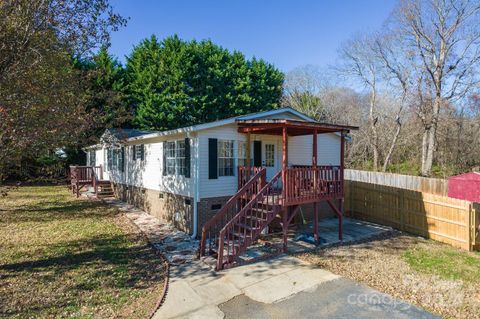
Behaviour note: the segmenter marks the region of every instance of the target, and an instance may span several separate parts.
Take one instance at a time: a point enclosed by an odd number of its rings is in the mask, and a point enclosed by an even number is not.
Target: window
[[[143,161],[144,159],[144,144],[140,144],[142,145],[135,145],[134,147],[135,155],[135,159],[139,159]]]
[[[117,170],[118,168],[118,154],[119,150],[117,149],[113,149],[112,152],[112,167],[111,165],[112,170]]]
[[[108,148],[107,151],[107,165],[106,170],[109,171],[112,169],[113,161],[113,150],[110,148]]]
[[[274,167],[275,165],[275,148],[274,144],[265,144],[265,166],[268,167]]]
[[[185,146],[185,140],[181,140],[176,142],[176,163],[177,175],[181,175],[185,176],[186,174],[186,167]]]
[[[165,164],[166,162],[166,171],[167,175],[174,175],[175,173],[175,166],[176,162],[175,155],[176,155],[175,150],[175,142],[166,142],[166,149],[165,153],[166,159]]]
[[[218,176],[234,176],[234,152],[233,141],[229,140],[218,140]]]
[[[190,162],[187,158],[187,146],[185,140],[179,140],[177,141],[170,141],[164,142],[164,175],[182,175],[188,177],[190,177],[188,173],[189,165]]]
[[[124,172],[125,170],[125,147],[121,147],[120,160],[120,168],[121,172]]]
[[[89,166],[96,166],[96,152],[97,151],[93,150],[89,152],[88,163]]]

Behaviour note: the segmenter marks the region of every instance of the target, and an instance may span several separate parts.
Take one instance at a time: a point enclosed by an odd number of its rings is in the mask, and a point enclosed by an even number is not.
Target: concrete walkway
[[[304,262],[292,256],[283,255],[265,261],[238,267],[219,272],[215,272],[201,262],[195,262],[177,266],[172,269],[170,286],[165,302],[153,317],[156,319],[183,318],[340,318],[373,318],[438,318],[420,309],[379,292]]]
[[[171,271],[171,280],[166,300],[154,317],[158,319],[179,318],[224,318],[224,313],[219,309],[219,305],[228,301],[237,296],[243,295],[257,302],[271,304],[290,297],[295,294],[303,291],[315,289],[319,284],[339,278],[339,276],[312,266],[292,256],[284,256],[261,262],[234,268],[216,273],[209,267],[200,262],[194,262],[173,267]]]

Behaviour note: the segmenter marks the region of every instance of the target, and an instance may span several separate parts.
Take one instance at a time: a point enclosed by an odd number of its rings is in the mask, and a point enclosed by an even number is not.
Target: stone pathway
[[[104,201],[109,204],[116,207],[120,210],[125,212],[126,216],[136,224],[152,244],[157,249],[165,256],[171,265],[177,265],[192,261],[196,259],[198,248],[198,240],[194,240],[187,234],[178,230],[170,224],[160,222],[157,218],[133,206],[121,201],[113,199],[105,199]]]

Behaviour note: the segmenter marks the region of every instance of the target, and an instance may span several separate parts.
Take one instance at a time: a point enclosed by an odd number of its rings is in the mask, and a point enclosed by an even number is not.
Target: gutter
[[[195,139],[193,139],[195,142],[195,169],[194,174],[195,172],[194,181],[194,198],[193,221],[193,231],[192,236],[191,234],[192,239],[196,239],[198,232],[198,212],[199,190],[199,140],[198,133]],[[190,134],[188,134],[189,139],[190,138]]]

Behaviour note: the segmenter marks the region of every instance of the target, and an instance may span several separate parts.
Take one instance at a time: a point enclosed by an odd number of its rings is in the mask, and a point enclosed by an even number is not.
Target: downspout
[[[193,221],[193,232],[191,236],[194,239],[196,239],[198,232],[198,211],[199,189],[199,155],[198,157],[199,152],[198,147],[199,149],[199,139],[198,134],[194,140],[196,142],[194,143],[195,147],[195,159],[194,182],[194,198]]]

